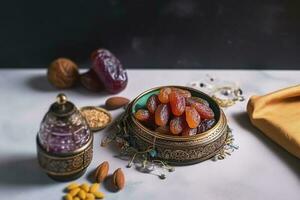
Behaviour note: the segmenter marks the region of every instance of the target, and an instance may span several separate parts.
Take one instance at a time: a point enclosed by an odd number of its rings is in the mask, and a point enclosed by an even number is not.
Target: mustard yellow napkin
[[[299,158],[300,158],[300,85],[284,89],[262,96],[252,96],[249,101],[247,107],[247,111],[251,121],[253,125],[259,129],[267,136],[280,145],[292,154]]]

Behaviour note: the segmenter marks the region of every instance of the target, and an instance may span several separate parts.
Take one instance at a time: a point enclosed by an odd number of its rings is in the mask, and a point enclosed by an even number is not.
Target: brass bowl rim
[[[111,113],[107,110],[101,107],[93,106],[84,106],[79,109],[79,110],[82,115],[85,119],[89,128],[92,132],[96,132],[101,130],[105,128],[112,123],[112,117]],[[93,109],[103,112],[108,115],[109,119],[108,123],[100,127],[93,128],[89,126],[89,124],[87,118],[83,115],[82,111],[86,109]]]
[[[129,115],[130,116],[132,121],[144,131],[152,136],[156,138],[173,141],[183,141],[181,142],[189,141],[200,140],[207,137],[209,135],[213,132],[220,126],[221,126],[221,117],[227,125],[227,120],[225,115],[223,111],[215,100],[205,93],[196,89],[190,87],[184,86],[172,85],[168,85],[166,86],[161,86],[152,88],[145,91],[138,95],[132,102],[128,107]],[[143,125],[137,120],[135,118],[133,114],[132,113],[132,108],[141,97],[148,93],[158,89],[162,88],[165,87],[175,87],[183,89],[191,90],[195,92],[200,93],[205,96],[210,100],[208,101],[214,102],[216,106],[220,113],[220,115],[218,120],[216,124],[210,129],[200,134],[198,134],[191,136],[176,136],[164,135],[157,132],[149,129]]]

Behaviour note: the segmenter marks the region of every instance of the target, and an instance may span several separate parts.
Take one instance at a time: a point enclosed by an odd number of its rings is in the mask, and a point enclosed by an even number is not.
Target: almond
[[[108,98],[105,103],[105,105],[108,110],[112,110],[117,109],[124,106],[128,104],[130,100],[124,97],[110,97],[112,98]]]
[[[109,163],[106,161],[102,163],[97,167],[95,174],[95,178],[96,182],[100,182],[98,183],[105,181],[103,180],[107,177],[109,169]]]
[[[123,189],[125,185],[125,178],[124,174],[121,169],[122,168],[118,168],[113,174],[113,184],[116,189],[119,190]]]

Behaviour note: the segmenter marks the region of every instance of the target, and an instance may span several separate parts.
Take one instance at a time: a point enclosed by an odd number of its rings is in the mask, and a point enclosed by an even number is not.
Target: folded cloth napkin
[[[266,95],[260,96],[252,96],[249,101],[247,107],[247,111],[252,124],[263,132],[267,136],[287,150],[289,152],[294,155],[300,159],[300,85],[296,85],[298,86],[291,87],[274,92]]]

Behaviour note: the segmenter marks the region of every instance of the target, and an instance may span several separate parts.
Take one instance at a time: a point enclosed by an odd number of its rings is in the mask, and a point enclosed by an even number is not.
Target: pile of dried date
[[[215,123],[215,115],[208,102],[201,98],[197,97],[193,97],[189,91],[178,88],[172,87],[165,87],[160,90],[158,94],[154,94],[147,99],[146,108],[137,110],[134,117],[144,125],[150,129],[163,134],[174,135],[186,136],[190,136],[202,133],[212,128]]]
[[[89,71],[83,74],[79,75],[78,66],[72,60],[65,58],[59,58],[53,61],[49,66],[47,75],[50,83],[54,86],[58,88],[63,89],[69,88],[75,86],[79,82],[87,89],[91,91],[97,92],[105,89],[107,92],[114,94],[121,92],[127,86],[128,80],[127,72],[124,69],[120,61],[109,51],[105,49],[96,49],[91,55],[92,66]]]

